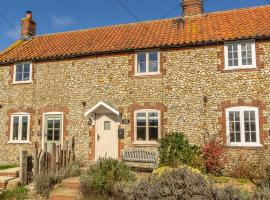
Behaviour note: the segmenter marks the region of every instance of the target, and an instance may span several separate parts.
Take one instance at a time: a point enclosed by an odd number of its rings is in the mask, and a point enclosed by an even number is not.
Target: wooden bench
[[[152,170],[156,168],[158,163],[158,152],[155,150],[150,150],[135,148],[137,149],[124,149],[122,152],[122,159],[129,167],[141,170]]]

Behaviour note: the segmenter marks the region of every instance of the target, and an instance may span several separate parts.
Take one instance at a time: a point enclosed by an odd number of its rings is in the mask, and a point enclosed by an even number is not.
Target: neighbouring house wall
[[[162,129],[162,136],[171,131],[177,131],[185,133],[191,142],[202,145],[208,134],[218,134],[225,139],[224,116],[224,108],[231,105],[251,105],[259,107],[260,117],[260,131],[263,148],[230,148],[232,164],[241,155],[254,159],[253,155],[260,155],[268,151],[268,132],[270,128],[270,75],[270,41],[257,41],[258,69],[254,70],[225,72],[221,70],[223,46],[219,45],[204,46],[188,48],[161,50],[161,75],[149,77],[134,77],[134,53],[107,55],[78,59],[33,63],[34,72],[33,74],[34,84],[11,85],[13,66],[0,66],[0,103],[3,107],[0,111],[0,163],[9,162],[16,162],[19,150],[26,148],[31,149],[32,145],[7,144],[9,133],[9,121],[11,112],[29,110],[31,114],[31,141],[41,141],[42,113],[52,111],[59,111],[65,114],[65,139],[74,136],[76,141],[76,153],[78,158],[84,161],[94,159],[94,127],[88,124],[88,120],[84,117],[84,113],[101,100],[108,102],[123,114],[122,118],[131,120],[129,124],[119,126],[125,129],[125,139],[119,142],[119,147],[128,148],[133,147],[133,126],[134,110],[142,108],[154,108],[161,111]],[[205,104],[203,100],[205,95],[208,100]],[[81,103],[85,101],[86,107]]]

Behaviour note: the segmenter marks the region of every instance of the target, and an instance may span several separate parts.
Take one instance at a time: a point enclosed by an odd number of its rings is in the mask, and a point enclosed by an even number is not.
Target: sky
[[[130,23],[140,21],[151,20],[181,16],[181,11],[179,4],[180,0],[1,0],[0,13],[0,51],[6,48],[15,41],[20,38],[20,19],[25,16],[25,11],[29,10],[33,12],[33,18],[37,24],[37,35],[81,29],[84,29],[117,24]],[[270,0],[205,0],[204,9],[205,7],[205,12],[209,12],[248,7],[270,4]],[[121,4],[122,1],[125,5]]]

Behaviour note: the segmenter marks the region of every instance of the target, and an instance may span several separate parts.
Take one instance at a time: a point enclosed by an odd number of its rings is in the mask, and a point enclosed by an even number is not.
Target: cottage
[[[209,13],[203,13],[203,0],[183,0],[183,16],[173,18],[66,32],[41,35],[36,34],[37,25],[30,11],[26,12],[26,17],[22,19],[21,39],[3,51],[0,56],[0,163],[16,162],[20,149],[32,149],[34,141],[39,141],[40,145],[49,144],[53,142],[63,146],[64,142],[72,137],[76,137],[76,155],[84,162],[94,161],[101,156],[108,156],[121,159],[123,149],[156,149],[158,145],[157,140],[172,131],[180,131],[187,135],[191,142],[201,145],[209,135],[218,134],[229,147],[232,163],[242,158],[253,160],[269,156],[270,106],[270,6],[264,6]]]

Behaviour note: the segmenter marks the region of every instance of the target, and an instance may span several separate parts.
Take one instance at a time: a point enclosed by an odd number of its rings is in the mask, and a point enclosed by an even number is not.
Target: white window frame
[[[226,115],[226,132],[227,144],[228,146],[237,147],[260,147],[262,146],[260,142],[259,122],[258,108],[254,107],[244,106],[240,106],[238,107],[232,107],[225,109]],[[245,137],[244,118],[244,111],[255,111],[255,115],[256,131],[256,142],[245,142]],[[240,136],[241,142],[230,142],[229,117],[229,112],[231,112],[231,111],[240,113]]]
[[[229,70],[246,69],[252,69],[256,68],[256,47],[255,40],[247,40],[249,41],[244,40],[246,41],[242,41],[228,42],[224,43],[224,52],[225,66],[225,70]],[[241,44],[246,44],[249,43],[251,44],[252,56],[252,65],[242,65],[242,59]],[[229,66],[228,57],[228,45],[234,45],[237,44],[238,48],[238,66]]]
[[[13,73],[13,84],[29,83],[32,83],[32,63],[17,63],[16,65],[15,63],[13,70],[14,68]],[[18,65],[25,65],[23,64],[28,64],[30,65],[30,69],[29,80],[25,81],[16,81],[17,66]]]
[[[161,125],[160,114],[160,110],[152,109],[139,109],[141,110],[136,110],[134,113],[134,144],[158,144],[158,141],[154,141],[149,141],[149,128],[148,113],[154,112],[158,113],[158,140],[161,138]],[[147,113],[146,116],[146,139],[145,141],[137,140],[137,113]]]
[[[135,61],[135,76],[140,76],[151,75],[155,75],[160,74],[160,52],[157,50],[152,50],[150,51],[138,51],[136,52]],[[158,65],[158,71],[156,72],[149,72],[149,53],[152,53],[155,52],[157,53],[158,61],[157,59]],[[142,73],[138,72],[138,54],[141,54],[144,53],[146,54],[146,72]]]
[[[31,120],[30,115],[31,114],[22,112],[20,113],[14,113],[11,115],[10,122],[10,138],[8,142],[8,143],[21,144],[30,144],[30,126]],[[27,140],[23,140],[21,139],[22,133],[22,117],[23,117],[26,116],[28,117],[27,134]],[[19,117],[19,125],[18,130],[19,128],[18,136],[18,140],[13,140],[13,127],[14,117]]]

